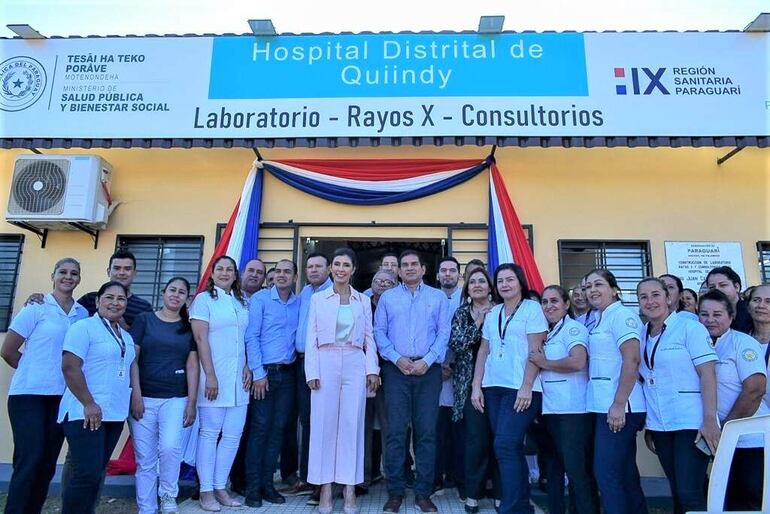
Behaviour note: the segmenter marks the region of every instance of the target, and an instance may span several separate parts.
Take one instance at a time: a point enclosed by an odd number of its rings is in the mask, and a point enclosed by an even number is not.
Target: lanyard
[[[660,333],[658,337],[653,346],[652,353],[651,357],[648,357],[647,347],[650,336],[652,325],[649,323],[646,332],[645,340],[644,355],[645,362],[647,366],[650,370],[654,369],[655,360],[655,356],[659,345],[662,339],[667,326],[664,324]]]
[[[107,330],[114,339],[120,348],[121,354],[121,359],[125,359],[126,349],[126,345],[120,333],[120,327],[118,330],[117,335],[113,330],[108,322],[100,316],[99,317]]]
[[[770,366],[770,344],[768,344],[767,347],[765,354],[765,358],[766,366]]]
[[[498,331],[501,341],[504,345],[504,341],[508,326],[512,320],[521,305],[524,300],[520,300],[516,306],[513,311],[507,318],[505,325],[503,326],[502,320],[505,309],[505,307],[503,304],[501,307],[498,318]]]
[[[565,323],[567,316],[565,316],[559,323],[555,330],[553,330],[549,331],[548,335],[547,335],[545,343],[547,343],[557,336],[558,334],[562,329],[566,323]]]

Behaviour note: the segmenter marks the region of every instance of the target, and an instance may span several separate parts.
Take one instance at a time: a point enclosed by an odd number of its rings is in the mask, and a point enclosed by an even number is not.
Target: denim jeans
[[[8,397],[8,413],[13,435],[13,471],[8,488],[8,496],[5,510],[5,514],[32,514],[40,512],[47,496],[48,487],[56,469],[56,462],[62,446],[64,438],[61,426],[57,422],[58,409],[61,396],[29,395],[12,395]]]
[[[494,449],[500,471],[501,491],[500,514],[529,514],[533,512],[531,504],[528,477],[528,468],[524,454],[524,439],[528,429],[541,409],[542,403],[542,393],[533,392],[530,406],[522,412],[515,412],[514,406],[518,390],[501,387],[486,387],[484,391],[484,398],[494,436]]]
[[[294,364],[277,369],[268,368],[268,384],[269,388],[263,400],[251,399],[249,411],[249,437],[246,454],[246,489],[247,497],[257,497],[266,488],[273,487],[273,474],[276,469],[285,431],[287,430],[288,419],[295,402],[296,380]]]
[[[594,471],[601,496],[601,501],[606,514],[648,514],[646,502],[640,483],[640,477],[636,461],[636,446],[637,433],[644,428],[647,413],[626,413],[626,424],[617,434],[610,430],[607,421],[607,414],[597,414],[595,422],[594,457]]]
[[[554,444],[560,472],[554,474],[553,480],[549,474],[549,498],[552,490],[558,491],[562,501],[562,508],[549,508],[550,513],[559,510],[564,513],[563,501],[564,493],[563,471],[566,472],[570,485],[570,499],[574,499],[574,511],[578,514],[599,514],[599,502],[597,485],[592,471],[594,435],[594,414],[550,414],[542,416]],[[557,479],[560,483],[551,483]]]
[[[441,387],[441,367],[433,364],[423,376],[405,375],[392,363],[385,363],[382,368],[384,388],[384,395],[388,418],[387,439],[387,451],[385,457],[385,466],[388,492],[390,496],[404,496],[406,485],[404,462],[407,442],[407,429],[410,421],[413,429],[416,471],[415,495],[432,495],[435,473],[436,429],[439,406],[439,395]]]
[[[122,433],[124,422],[103,422],[97,430],[93,431],[83,428],[83,419],[74,421],[66,421],[62,424],[64,433],[70,449],[71,461],[71,476],[62,493],[62,514],[81,514],[93,511],[99,496],[100,485],[103,478],[111,455]]]

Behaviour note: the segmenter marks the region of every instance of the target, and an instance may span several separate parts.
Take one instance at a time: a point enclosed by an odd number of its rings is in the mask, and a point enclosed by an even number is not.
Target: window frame
[[[122,244],[125,239],[140,240],[155,240],[159,243],[155,248],[160,252],[163,248],[165,242],[169,240],[198,240],[197,268],[195,281],[190,280],[191,290],[190,295],[194,294],[197,284],[202,274],[203,259],[205,240],[205,236],[201,235],[167,234],[117,234],[115,242],[115,251],[123,248],[133,252],[130,247]],[[154,272],[153,292],[150,298],[143,298],[151,303],[154,308],[159,308],[162,304],[162,288],[165,284],[159,279],[162,272],[162,266],[156,265]],[[160,256],[155,260],[159,264],[163,264],[163,260]],[[137,269],[137,273],[141,272]]]
[[[770,259],[770,241],[757,241],[756,246],[758,254],[758,260],[760,276],[760,280],[762,284],[770,284],[770,265],[765,266],[764,260],[765,255],[769,261]]]
[[[557,251],[559,266],[559,284],[568,289],[565,278],[565,265],[563,257],[563,253],[564,249],[567,244],[576,245],[584,245],[586,249],[590,249],[591,245],[598,246],[594,249],[601,251],[601,258],[599,263],[594,267],[608,269],[618,276],[611,268],[607,268],[606,263],[606,254],[607,246],[618,245],[626,245],[630,246],[635,245],[642,251],[642,275],[639,280],[651,276],[655,276],[654,272],[650,240],[634,239],[559,239],[557,242]],[[631,306],[638,306],[638,301],[629,301],[627,295],[623,300],[624,304]],[[619,277],[619,282],[625,277]],[[635,290],[630,292],[635,294]]]
[[[0,320],[0,333],[6,333],[11,323],[14,312],[13,309],[19,280],[22,257],[25,241],[25,234],[20,234],[9,233],[5,234],[0,234],[0,243],[11,242],[14,240],[17,242],[18,252],[12,277],[8,305],[4,306],[0,303],[0,308],[5,315],[6,321],[4,325]]]

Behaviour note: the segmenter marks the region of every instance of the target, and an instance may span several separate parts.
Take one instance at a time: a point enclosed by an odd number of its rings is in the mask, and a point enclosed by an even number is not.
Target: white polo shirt
[[[589,333],[589,381],[587,397],[587,408],[589,412],[607,413],[614,399],[619,382],[622,365],[622,356],[620,350],[622,344],[632,339],[639,339],[639,331],[642,325],[637,314],[632,310],[624,306],[619,300],[609,305],[604,311],[597,315],[597,325]],[[636,381],[627,402],[626,413],[638,413],[646,411],[644,397],[640,383]]]
[[[94,400],[101,408],[103,421],[123,422],[129,414],[130,388],[129,368],[135,357],[133,340],[128,332],[120,328],[120,335],[125,345],[125,354],[121,357],[121,347],[115,336],[98,314],[74,323],[66,335],[63,346],[63,351],[67,351],[83,359],[82,370],[89,390]],[[84,420],[84,407],[70,390],[66,388],[59,407],[58,422],[63,422],[66,415],[68,421]]]
[[[646,428],[656,431],[695,430],[701,428],[703,417],[703,409],[699,375],[695,367],[701,364],[718,360],[716,353],[712,348],[709,334],[704,326],[679,312],[670,314],[665,320],[662,332],[656,336],[648,336],[649,323],[642,328],[640,341],[642,353],[640,372],[644,380],[643,388],[647,409]]]
[[[567,373],[550,370],[541,370],[541,375],[543,391],[543,414],[581,414],[586,413],[586,398],[588,379],[588,370],[587,366],[581,370]],[[547,360],[558,360],[568,357],[571,350],[577,346],[588,347],[588,331],[584,325],[576,320],[566,316],[553,327],[549,332],[544,345],[544,352]]]
[[[752,336],[730,329],[717,340],[715,350],[719,360],[716,367],[717,379],[717,409],[720,422],[724,421],[742,391],[743,381],[755,374],[767,375],[762,349],[759,344]],[[742,448],[748,448],[763,447],[764,443],[762,434],[755,435],[743,435],[736,446]],[[763,400],[752,417],[770,414],[770,409]]]
[[[489,342],[490,352],[486,360],[482,387],[491,387],[495,386],[515,389],[519,389],[523,383],[525,367],[528,361],[529,349],[527,335],[532,334],[547,332],[548,328],[547,321],[538,303],[528,299],[524,299],[512,317],[505,317],[504,304],[495,305],[486,316],[482,331],[482,337]],[[532,391],[542,392],[542,386],[539,375],[534,382]]]
[[[22,354],[17,368],[12,377],[8,395],[60,395],[64,392],[65,386],[61,368],[63,342],[68,329],[75,322],[88,317],[88,311],[75,301],[67,314],[58,304],[51,293],[44,295],[43,304],[30,304],[24,307],[11,322],[9,329],[25,339]]]
[[[191,307],[189,318],[208,322],[208,342],[219,388],[217,398],[212,401],[205,398],[205,373],[201,367],[199,382],[198,407],[229,407],[247,405],[249,400],[248,392],[244,391],[242,383],[242,373],[246,363],[245,334],[249,321],[249,309],[227,292],[216,286],[217,298],[213,298],[206,290],[197,295]]]

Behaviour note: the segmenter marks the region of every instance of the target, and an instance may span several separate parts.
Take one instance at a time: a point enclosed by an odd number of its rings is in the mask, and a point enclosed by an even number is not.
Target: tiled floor
[[[242,508],[223,508],[222,513],[250,513],[311,514],[317,512],[316,507],[306,506],[307,496],[300,496],[296,497],[287,497],[287,503],[283,505],[275,505],[267,503],[260,509]],[[360,514],[378,514],[382,512],[382,508],[387,498],[387,492],[383,483],[378,483],[371,488],[368,495],[359,498],[359,504]],[[440,513],[464,513],[463,503],[459,499],[456,490],[452,489],[443,494],[435,494],[432,498]],[[414,498],[410,491],[401,508],[401,514],[417,514],[422,512],[414,506]],[[181,504],[179,509],[180,513],[198,513],[205,512],[200,509],[197,501],[187,500]],[[491,500],[485,500],[480,501],[480,513],[495,513]],[[342,513],[343,499],[337,498],[334,504],[334,513]],[[535,514],[543,514],[542,510],[535,506]]]

